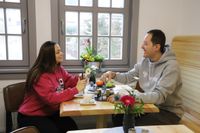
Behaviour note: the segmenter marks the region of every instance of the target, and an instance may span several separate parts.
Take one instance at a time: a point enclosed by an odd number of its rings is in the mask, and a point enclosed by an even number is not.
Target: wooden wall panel
[[[174,38],[172,42],[172,48],[175,53],[180,66],[182,77],[183,83],[183,87],[181,91],[181,95],[183,99],[184,105],[185,106],[187,111],[188,111],[193,115],[199,119],[200,119],[200,73],[200,36],[178,36]]]

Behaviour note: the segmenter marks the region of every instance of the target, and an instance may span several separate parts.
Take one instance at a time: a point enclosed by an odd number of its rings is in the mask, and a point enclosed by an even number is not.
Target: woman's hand
[[[79,76],[80,79],[83,80],[81,79],[86,79],[87,77],[84,73],[80,73]]]
[[[87,79],[86,78],[82,79],[79,78],[77,83],[76,87],[78,90],[80,92],[84,90],[87,84]]]

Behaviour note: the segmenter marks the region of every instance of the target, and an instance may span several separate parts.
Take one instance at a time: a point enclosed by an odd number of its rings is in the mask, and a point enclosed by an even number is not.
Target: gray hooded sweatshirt
[[[138,98],[142,99],[144,103],[151,103],[155,104],[161,109],[163,109],[174,113],[181,118],[184,112],[181,97],[179,96],[179,92],[182,86],[181,76],[180,71],[175,55],[168,46],[166,46],[165,51],[158,62],[151,62],[149,58],[144,58],[140,63],[136,64],[135,65],[133,69],[125,73],[117,73],[115,79],[115,80],[125,84],[130,83],[136,80],[135,77],[139,77],[139,82],[140,86],[144,91],[144,93],[141,93],[135,90],[135,94]]]

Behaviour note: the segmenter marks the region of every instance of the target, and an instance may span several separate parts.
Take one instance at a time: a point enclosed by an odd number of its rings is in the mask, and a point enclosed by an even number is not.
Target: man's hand
[[[111,80],[111,79],[115,78],[116,74],[117,73],[110,71],[105,72],[107,73],[102,74],[102,77],[101,75],[100,80],[104,81],[106,84],[106,82]]]
[[[107,99],[108,102],[114,103],[115,102],[115,98],[114,95],[110,95]]]

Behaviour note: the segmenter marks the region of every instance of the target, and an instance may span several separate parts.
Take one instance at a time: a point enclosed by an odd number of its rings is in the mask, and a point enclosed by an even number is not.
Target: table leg
[[[106,128],[107,126],[107,120],[106,115],[98,115],[96,119],[96,128]]]

